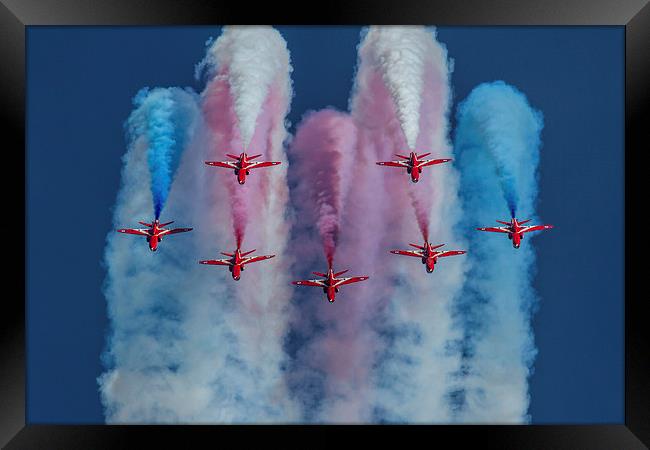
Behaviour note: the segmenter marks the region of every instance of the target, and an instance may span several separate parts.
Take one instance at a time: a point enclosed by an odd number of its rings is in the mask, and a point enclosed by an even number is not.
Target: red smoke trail
[[[344,199],[352,181],[351,178],[354,174],[353,154],[356,143],[356,127],[348,115],[332,110],[323,110],[311,114],[302,121],[292,145],[292,151],[298,159],[292,168],[300,183],[302,208],[310,209],[320,235],[328,266],[332,267],[339,237],[340,225]]]
[[[213,158],[219,160],[228,160],[224,153],[240,154],[242,147],[241,138],[237,123],[237,117],[234,110],[234,103],[225,73],[221,71],[208,83],[203,93],[203,111],[206,123],[212,132],[214,150],[206,152],[207,158]],[[222,179],[227,188],[231,209],[232,225],[237,247],[240,247],[243,241],[248,221],[248,208],[246,190],[250,189],[251,179],[247,180],[247,184],[242,186],[237,183],[236,178],[231,171],[224,169],[214,169],[212,175]]]
[[[417,222],[424,241],[428,242],[429,234],[429,222],[430,202],[419,192],[412,189],[408,192],[413,206]]]
[[[229,193],[231,199],[231,203],[233,226],[237,248],[241,248],[244,237],[248,216],[245,202],[242,193],[242,189],[237,189],[241,187],[232,183],[228,183]]]

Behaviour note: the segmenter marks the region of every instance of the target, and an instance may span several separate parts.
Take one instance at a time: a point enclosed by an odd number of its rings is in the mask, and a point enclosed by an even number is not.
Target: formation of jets
[[[319,287],[325,293],[329,302],[333,303],[341,286],[367,280],[369,276],[342,277],[348,270],[334,272],[330,262],[327,273],[313,272],[319,279],[293,281],[292,285]],[[423,245],[408,243],[417,250],[391,250],[389,253],[419,258],[428,273],[432,273],[439,258],[465,254],[465,250],[436,250],[446,244],[433,245],[426,239]],[[244,184],[251,169],[273,166],[282,163],[271,161],[252,161],[262,156],[261,154],[249,156],[244,152],[239,155],[226,154],[234,161],[205,161],[206,165],[231,169],[233,170],[240,185]],[[198,261],[202,264],[227,266],[234,280],[239,280],[247,264],[272,258],[276,255],[249,256],[256,250],[242,252],[238,245],[233,253],[220,252],[228,258]],[[151,251],[156,251],[163,236],[191,231],[193,228],[178,228],[170,229],[164,228],[174,221],[161,224],[157,218],[151,223],[137,222],[148,228],[132,228],[118,229],[117,232],[145,236]],[[418,154],[412,151],[409,156],[396,154],[402,160],[396,161],[377,162],[378,165],[405,168],[413,183],[418,183],[423,167],[446,163],[452,159],[423,159],[431,153]],[[519,248],[525,233],[553,228],[552,225],[525,225],[531,219],[520,221],[513,217],[510,222],[496,220],[505,226],[480,228],[476,230],[490,232],[505,233],[515,249]]]

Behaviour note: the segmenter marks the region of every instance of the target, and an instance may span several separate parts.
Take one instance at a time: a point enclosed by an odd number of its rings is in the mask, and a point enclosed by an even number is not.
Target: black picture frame
[[[360,431],[374,438],[382,438],[386,432],[416,433],[432,442],[451,442],[462,448],[469,442],[480,442],[482,447],[509,449],[638,449],[650,444],[650,362],[647,349],[650,341],[643,308],[646,295],[633,295],[632,283],[633,255],[640,252],[631,238],[625,239],[632,219],[644,211],[629,211],[628,204],[642,205],[630,200],[636,191],[636,173],[643,165],[631,162],[644,152],[650,97],[650,8],[647,0],[608,1],[604,0],[498,0],[432,1],[400,0],[332,1],[320,4],[308,3],[282,7],[276,1],[252,6],[244,2],[219,2],[200,0],[122,0],[118,1],[58,0],[0,0],[0,114],[2,118],[5,175],[0,177],[6,210],[12,213],[1,222],[5,265],[2,274],[3,287],[16,286],[15,294],[6,294],[0,310],[0,444],[9,449],[28,448],[78,448],[91,449],[132,447],[131,442],[145,438],[148,445],[176,446],[205,439],[214,446],[230,434],[245,442],[259,432],[272,434],[287,431],[294,440],[310,439],[303,432],[341,435],[341,431]],[[615,242],[624,239],[626,268],[625,291],[625,424],[592,425],[430,426],[349,427],[345,426],[275,426],[257,427],[252,434],[247,426],[130,426],[26,425],[25,404],[26,385],[25,322],[25,296],[29,274],[25,272],[26,191],[29,185],[24,177],[22,196],[17,194],[20,174],[25,175],[25,27],[31,25],[203,25],[232,23],[311,24],[391,24],[395,23],[449,25],[625,25],[625,143],[625,207],[626,236],[604,236],[604,241]]]

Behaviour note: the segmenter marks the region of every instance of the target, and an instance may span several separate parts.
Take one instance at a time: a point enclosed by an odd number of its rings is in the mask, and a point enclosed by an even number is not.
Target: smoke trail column
[[[191,232],[183,242],[172,239],[155,255],[139,242],[126,241],[112,231],[108,235],[104,258],[107,269],[107,276],[104,287],[111,329],[103,359],[106,370],[98,380],[107,423],[172,423],[214,419],[208,387],[215,382],[214,377],[196,368],[192,363],[199,347],[203,349],[202,359],[214,357],[209,341],[192,337],[186,330],[196,328],[212,331],[211,341],[216,341],[214,330],[205,324],[190,323],[191,308],[201,308],[200,290],[187,261],[194,259],[196,243]],[[114,210],[113,223],[117,227],[150,214],[152,201],[157,214],[163,209],[176,220],[194,223],[194,203],[185,201],[197,192],[190,180],[195,178],[189,169],[193,155],[190,149],[199,116],[196,94],[178,88],[141,90],[134,99],[135,108],[126,123],[129,140],[127,151],[123,157],[121,184]]]
[[[236,327],[240,358],[255,375],[256,388],[246,400],[260,406],[247,421],[290,420],[292,413],[281,372],[281,365],[285,357],[282,347],[286,326],[285,310],[290,293],[287,246],[289,229],[285,219],[288,197],[286,154],[283,144],[287,136],[285,120],[291,98],[290,61],[286,43],[278,31],[266,26],[224,27],[222,34],[208,47],[205,59],[197,66],[197,73],[206,72],[207,83],[202,95],[202,108],[208,134],[205,159],[218,159],[229,153],[263,154],[262,159],[280,161],[281,165],[254,171],[243,185],[239,185],[231,171],[216,171],[209,174],[206,189],[213,192],[215,203],[206,205],[207,213],[214,217],[220,231],[228,227],[219,211],[218,197],[228,196],[234,239],[228,245],[235,244],[245,250],[257,249],[278,256],[263,265],[248,265],[234,292],[237,303],[237,313],[233,323]]]
[[[536,351],[530,322],[533,309],[537,301],[532,285],[532,278],[535,268],[534,248],[527,242],[517,251],[505,240],[470,231],[469,259],[471,266],[463,296],[457,307],[464,335],[462,347],[463,363],[457,377],[457,385],[451,394],[459,420],[467,422],[516,423],[528,421],[527,411],[529,402],[528,379]],[[530,106],[524,94],[501,81],[482,84],[475,88],[459,107],[455,144],[459,158],[461,174],[461,194],[465,212],[463,227],[471,231],[477,226],[486,226],[507,214],[520,215],[519,219],[534,218],[534,209],[538,191],[537,176],[541,130],[543,126],[542,114]]]
[[[391,294],[378,329],[386,348],[376,366],[374,392],[374,420],[401,422],[449,422],[450,416],[447,395],[449,374],[457,367],[458,357],[447,352],[447,344],[457,336],[452,327],[451,304],[460,291],[464,278],[463,257],[444,262],[440,271],[429,276],[413,268],[414,261],[391,260],[382,279],[384,283],[395,286],[394,278],[398,279],[398,288],[385,287]],[[356,79],[356,89],[352,102],[352,114],[359,127],[360,151],[377,160],[385,160],[407,149],[433,153],[437,157],[450,154],[448,139],[449,67],[446,49],[436,40],[435,31],[424,27],[369,27],[359,47],[359,67]],[[419,235],[436,242],[463,245],[453,230],[462,213],[457,202],[458,176],[450,163],[437,170],[432,170],[417,184],[410,183],[402,173],[380,171],[381,199],[383,206],[380,220],[389,226],[375,246],[383,245],[383,251],[411,242]]]
[[[302,199],[296,206],[297,212],[303,221],[314,220],[320,236],[328,268],[332,267],[338,241],[344,203],[349,189],[353,183],[354,150],[356,143],[356,128],[349,115],[332,110],[323,110],[309,115],[301,122],[292,145],[292,151],[296,159],[294,169],[297,182],[296,197]]]

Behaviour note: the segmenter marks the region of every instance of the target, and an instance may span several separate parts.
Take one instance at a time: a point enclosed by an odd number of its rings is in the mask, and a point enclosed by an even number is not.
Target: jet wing
[[[274,257],[276,255],[261,255],[259,256],[244,258],[243,257],[242,264],[247,264],[264,260],[269,259]]]
[[[445,163],[450,161],[453,159],[435,159],[433,160],[424,160],[418,163],[417,167],[422,167],[435,165]]]
[[[488,227],[486,228],[477,228],[477,230],[482,231],[494,232],[507,233],[511,232],[508,228],[504,227]]]
[[[415,257],[422,258],[423,256],[422,252],[420,251],[413,251],[395,250],[391,250],[390,253],[400,255],[410,256]]]
[[[319,280],[302,280],[300,281],[296,281],[292,282],[292,284],[302,286],[326,287],[326,285],[323,281]]]
[[[361,276],[357,277],[352,277],[337,279],[337,280],[332,286],[332,287],[336,287],[344,285],[362,281],[366,280],[370,277],[364,276]]]
[[[461,255],[466,253],[466,251],[445,251],[437,253],[436,257],[444,257],[457,255]]]
[[[376,163],[377,165],[395,167],[409,167],[409,166],[408,162],[404,161],[390,161],[388,162],[378,162]]]
[[[194,228],[174,228],[176,229],[164,230],[159,233],[159,236],[182,233],[191,231]]]
[[[148,236],[149,234],[149,229],[118,229],[117,232],[136,235],[141,235]]]
[[[524,228],[520,230],[520,233],[526,233],[526,232],[542,230],[553,228],[553,226],[551,225],[536,225],[534,226],[522,227]]]
[[[278,165],[282,163],[280,162],[267,161],[265,162],[255,162],[250,164],[247,168],[249,169],[253,169]]]
[[[237,169],[237,165],[235,162],[223,161],[224,162],[216,161],[205,161],[205,164],[211,166],[227,168],[232,169]]]
[[[232,265],[232,262],[228,259],[219,259],[215,260],[205,260],[199,261],[200,264],[215,265],[223,265],[228,266]]]

